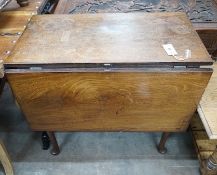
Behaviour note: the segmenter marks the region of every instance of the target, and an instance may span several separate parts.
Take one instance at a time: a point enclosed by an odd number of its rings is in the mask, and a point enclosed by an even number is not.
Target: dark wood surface
[[[210,54],[215,58],[217,58],[217,28],[216,26],[216,30],[208,30],[210,29],[203,30],[199,30],[197,31],[201,39],[205,45],[205,46]]]
[[[67,0],[60,0],[57,7],[55,11],[56,14],[66,14],[89,13],[118,13],[122,12],[126,13],[139,12],[145,13],[156,12],[185,12],[193,24],[194,28],[199,31],[199,34],[203,41],[206,47],[213,58],[217,58],[217,45],[216,41],[217,21],[217,0],[118,0],[105,0],[101,1],[93,0],[73,0],[75,1]]]
[[[170,63],[184,64],[191,63],[208,64],[212,62],[210,57],[204,46],[184,13],[149,13],[151,14],[138,13],[130,14],[99,14],[55,15],[48,15],[33,16],[25,32],[21,37],[15,48],[14,52],[5,60],[6,64],[44,64],[67,63],[145,63],[149,64]],[[187,59],[183,62],[176,59],[172,56],[167,55],[162,46],[164,43],[172,43],[180,56],[183,56],[186,49],[191,49],[191,58]]]
[[[174,131],[184,131],[188,126],[190,120],[196,108],[202,94],[210,78],[211,71],[191,71],[193,70],[179,71],[156,70],[153,72],[146,71],[142,72],[89,72],[77,73],[73,72],[65,73],[21,73],[7,74],[7,78],[14,94],[30,125],[33,130],[45,131]]]

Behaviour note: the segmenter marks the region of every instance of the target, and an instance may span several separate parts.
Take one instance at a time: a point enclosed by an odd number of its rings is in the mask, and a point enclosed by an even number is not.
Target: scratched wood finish
[[[209,52],[213,57],[217,58],[217,46],[216,42],[217,30],[217,1],[213,0],[179,0],[125,0],[121,1],[115,0],[106,0],[102,1],[94,0],[60,0],[55,11],[55,14],[66,14],[89,13],[125,13],[142,12],[142,13],[146,12],[150,13],[151,12],[175,12],[179,11],[186,12],[188,17],[193,23],[194,29],[199,30],[199,34],[202,40]]]
[[[17,73],[7,74],[7,78],[14,94],[24,113],[30,125],[33,130],[60,131],[175,131],[184,131],[187,127],[203,92],[209,80],[211,72],[189,71],[161,71],[154,72],[83,72],[77,73],[73,72],[65,73]]]
[[[177,63],[186,64],[190,62],[194,63],[205,64],[211,63],[212,61],[202,42],[184,13],[153,13],[149,14],[137,13],[129,14],[86,14],[64,15],[47,15],[33,16],[25,32],[21,37],[15,48],[14,52],[5,60],[6,64],[29,64],[76,63],[145,63],[149,64],[170,63]],[[191,58],[185,60],[184,62],[167,55],[161,45],[169,42],[173,44],[180,56],[184,56],[185,49],[190,49],[192,54]]]

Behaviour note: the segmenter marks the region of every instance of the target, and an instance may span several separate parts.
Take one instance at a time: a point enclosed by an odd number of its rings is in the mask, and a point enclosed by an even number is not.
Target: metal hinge
[[[188,67],[184,66],[174,66],[175,69],[186,69]]]
[[[104,71],[111,71],[112,66],[113,65],[109,63],[105,63],[104,65],[103,63]]]
[[[204,65],[200,66],[200,68],[212,68],[214,66],[212,65]]]
[[[16,32],[18,33],[0,33],[0,36],[18,36],[22,34],[21,32]]]
[[[30,67],[29,69],[33,71],[38,71],[42,70],[42,67]]]

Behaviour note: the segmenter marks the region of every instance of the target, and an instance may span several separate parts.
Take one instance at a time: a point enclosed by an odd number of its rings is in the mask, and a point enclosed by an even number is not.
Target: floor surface
[[[161,133],[147,133],[111,132],[94,132],[96,133],[85,132],[57,133],[57,137],[61,150],[61,154],[57,156],[50,155],[49,151],[45,151],[41,149],[40,137],[41,133],[37,132],[32,132],[29,128],[22,114],[19,109],[15,104],[9,86],[6,84],[4,91],[0,100],[0,137],[6,146],[14,165],[15,175],[199,175],[199,165],[193,145],[192,138],[190,133],[179,133],[171,135],[171,136],[167,143],[168,153],[164,155],[159,154],[156,149],[156,145],[159,141]],[[0,175],[4,174],[2,169],[0,169]]]

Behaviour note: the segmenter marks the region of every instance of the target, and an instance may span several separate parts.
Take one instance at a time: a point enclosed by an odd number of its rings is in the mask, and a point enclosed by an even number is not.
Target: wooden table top
[[[213,65],[213,73],[210,80],[208,85],[203,95],[199,105],[198,108],[198,112],[205,128],[208,135],[210,139],[217,139],[217,63],[216,61]]]
[[[0,36],[0,60],[4,60],[12,50],[16,43],[18,38],[20,37],[18,36],[9,36],[11,37],[5,36]]]
[[[18,39],[21,35],[22,33],[25,29],[25,27],[29,21],[32,15],[28,12],[16,11],[14,12],[1,12],[0,15],[0,60],[4,60],[11,52],[15,45]]]
[[[21,34],[24,30],[32,15],[30,12],[20,11],[16,11],[14,12],[4,12],[0,13],[0,35],[4,35],[6,33],[15,34],[21,32]]]
[[[139,13],[123,14],[87,14],[65,15],[47,15],[33,16],[26,30],[17,43],[14,51],[5,61],[6,64],[41,64],[64,63],[131,63],[164,64],[172,63],[180,65],[191,63],[204,64],[211,64],[212,60],[191,24],[184,13],[155,13],[147,14]],[[177,60],[172,56],[168,56],[161,45],[171,42],[180,56],[184,55],[185,49],[190,49],[192,57],[183,61]]]

